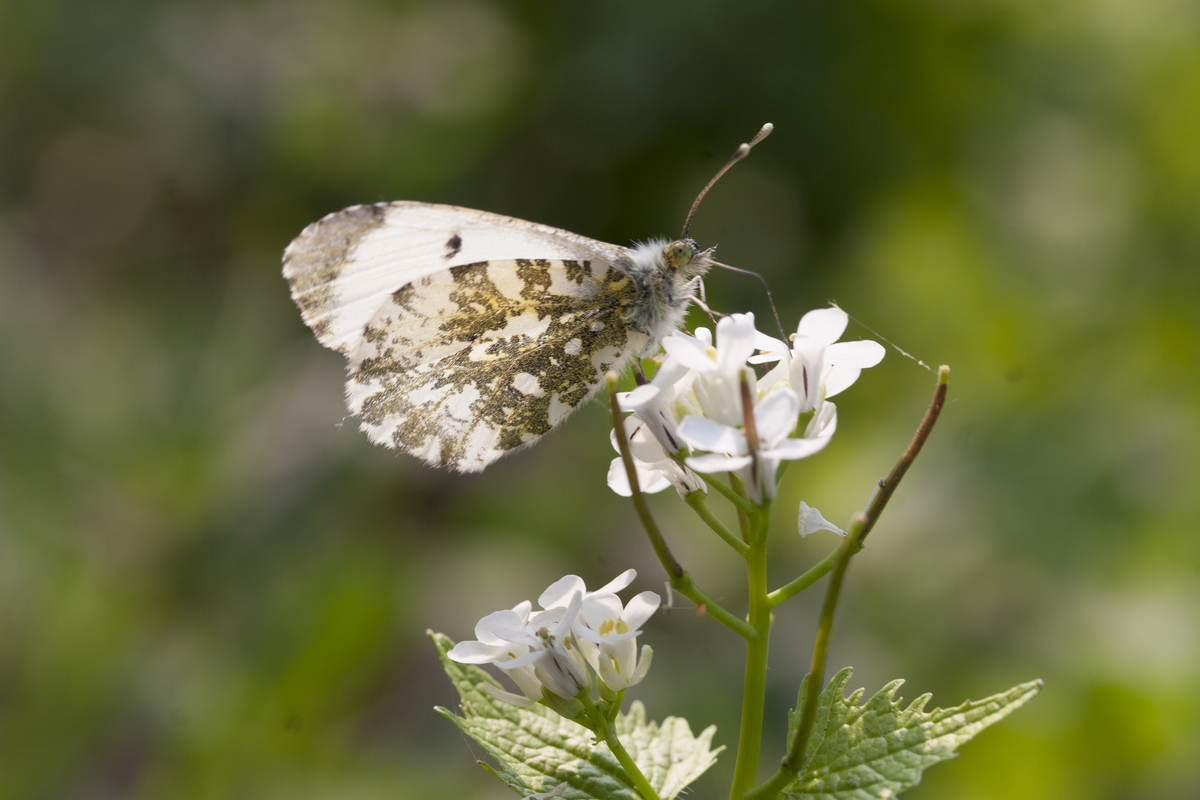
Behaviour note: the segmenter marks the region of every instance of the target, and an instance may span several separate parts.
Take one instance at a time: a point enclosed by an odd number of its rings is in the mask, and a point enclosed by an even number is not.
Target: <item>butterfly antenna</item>
[[[686,218],[680,239],[686,239],[693,218],[701,202],[707,193],[718,180],[735,164],[746,157],[752,148],[768,136],[773,131],[773,124],[766,122],[750,142],[741,144],[733,155],[700,192],[693,204]]]
[[[731,271],[756,277],[762,284],[766,293],[769,305],[783,341],[788,341],[788,336],[785,332],[781,323],[779,315],[775,306],[769,285],[765,278],[760,274],[749,270],[738,268],[718,262],[711,261],[714,266]]]

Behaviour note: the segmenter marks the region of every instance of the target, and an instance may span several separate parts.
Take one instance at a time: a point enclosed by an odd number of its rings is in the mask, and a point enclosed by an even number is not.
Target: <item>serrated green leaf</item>
[[[565,781],[569,785],[561,796],[565,800],[640,800],[639,794],[626,777],[622,768],[605,743],[596,743],[592,733],[579,724],[566,720],[543,706],[523,708],[499,701],[483,690],[483,685],[500,685],[479,667],[456,663],[446,656],[453,643],[447,636],[430,632],[444,669],[460,695],[461,717],[444,708],[436,709],[474,739],[497,763],[490,771],[523,796],[549,791]],[[660,724],[646,722],[643,704],[634,701],[628,713],[617,716],[615,727],[622,744],[663,800],[671,800],[712,765],[722,748],[710,749],[715,726],[705,729],[697,738],[685,719],[669,717]]]
[[[886,800],[919,783],[924,769],[955,756],[955,750],[988,726],[995,723],[1028,701],[1041,689],[1041,681],[1029,682],[983,700],[966,702],[954,708],[923,711],[931,696],[925,693],[902,710],[902,699],[894,696],[904,682],[899,679],[888,684],[861,706],[863,688],[845,696],[852,670],[846,667],[835,676],[820,696],[810,739],[807,745],[803,775],[785,789],[785,796],[799,800]],[[798,728],[808,677],[801,684],[796,710],[789,714],[788,741],[790,745]]]

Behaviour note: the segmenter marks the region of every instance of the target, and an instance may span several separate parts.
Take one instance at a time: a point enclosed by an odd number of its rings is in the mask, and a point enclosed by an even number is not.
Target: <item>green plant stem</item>
[[[827,589],[814,644],[805,700],[800,723],[792,742],[776,773],[761,785],[744,793],[743,800],[768,800],[775,797],[789,784],[794,781],[803,765],[806,747],[812,729],[820,693],[823,687],[826,658],[832,631],[834,615],[845,571],[865,523],[865,516],[856,513],[853,528],[836,552],[837,557]]]
[[[862,548],[865,538],[873,527],[900,481],[919,453],[938,419],[947,393],[949,368],[943,365],[939,370],[938,383],[929,407],[911,441],[892,470],[871,499],[865,512],[856,514],[850,531],[834,554],[835,560],[814,644],[804,706],[796,734],[776,773],[761,785],[745,793],[740,800],[772,800],[799,775],[804,763],[805,752],[815,716],[817,703],[822,689],[827,650],[831,635],[834,613],[845,571],[851,557]]]
[[[840,550],[840,546],[832,551],[821,561],[794,580],[770,593],[767,597],[772,608],[796,595],[828,573],[836,564]]]
[[[749,551],[749,545],[727,528],[720,520],[715,517],[707,506],[704,492],[696,491],[686,495],[684,499],[710,528],[714,531],[732,548],[745,558]]]
[[[713,601],[697,587],[670,550],[649,510],[645,497],[640,488],[636,470],[627,438],[623,434],[623,419],[616,397],[616,374],[610,372],[607,377],[608,390],[612,420],[618,445],[629,483],[634,507],[657,555],[666,572],[673,589],[699,606],[703,606],[706,614],[745,638],[754,636],[755,632],[751,625],[733,615]]]
[[[660,800],[659,795],[622,745],[608,717],[600,712],[590,696],[590,691],[583,691],[578,698],[583,705],[585,712],[595,726],[593,730],[608,744],[610,750],[624,769],[628,777],[644,800]]]
[[[706,473],[695,473],[709,486],[713,488],[729,500],[742,514],[749,515],[753,514],[755,510],[753,505],[746,499],[738,495],[733,489],[728,486],[718,478]]]
[[[748,558],[749,610],[749,621],[755,635],[748,639],[741,717],[737,753],[730,799],[739,800],[755,783],[761,743],[771,614],[767,594],[767,574],[766,539],[768,516],[765,509],[751,518],[752,528]]]

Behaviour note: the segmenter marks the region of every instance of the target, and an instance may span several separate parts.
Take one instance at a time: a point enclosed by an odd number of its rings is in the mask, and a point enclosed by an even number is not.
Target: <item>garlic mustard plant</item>
[[[745,640],[746,663],[729,797],[734,800],[890,798],[919,782],[923,770],[951,756],[965,742],[1033,697],[1042,686],[1038,680],[953,709],[925,711],[926,697],[905,708],[895,694],[901,682],[893,681],[863,703],[861,690],[848,694],[849,667],[825,682],[826,659],[836,605],[849,562],[859,551],[936,422],[946,397],[949,369],[941,368],[930,408],[891,473],[867,493],[864,508],[842,529],[803,500],[794,512],[800,537],[826,530],[840,536],[832,552],[801,575],[773,589],[768,584],[767,538],[785,463],[818,455],[833,444],[839,413],[830,398],[849,388],[884,356],[884,348],[872,340],[842,341],[849,317],[836,306],[805,313],[788,342],[757,332],[751,313],[722,317],[713,330],[676,331],[664,338],[660,355],[646,362],[652,376],[627,392],[616,392],[617,375],[607,376],[613,444],[619,455],[610,465],[606,481],[613,491],[632,500],[651,547],[666,572],[669,592],[694,602],[699,613]],[[714,727],[695,735],[686,720],[673,717],[649,723],[642,702],[623,703],[626,692],[640,686],[650,667],[654,650],[638,641],[662,602],[658,594],[644,590],[624,603],[619,596],[638,577],[631,568],[593,592],[574,574],[553,582],[536,600],[486,615],[475,627],[475,641],[454,642],[432,633],[444,667],[462,697],[461,714],[439,710],[482,746],[496,764],[488,769],[527,800],[672,800],[709,768],[723,748],[713,748]],[[764,730],[767,659],[773,609],[823,579],[828,578],[808,675],[802,678],[787,730],[771,731],[784,744],[785,754],[767,780],[758,780]],[[645,498],[670,487],[731,550],[731,565],[748,576],[746,603],[731,609],[706,594],[677,559]],[[738,525],[731,530],[709,506],[710,500],[727,501]],[[496,666],[521,692],[506,691],[479,667]]]

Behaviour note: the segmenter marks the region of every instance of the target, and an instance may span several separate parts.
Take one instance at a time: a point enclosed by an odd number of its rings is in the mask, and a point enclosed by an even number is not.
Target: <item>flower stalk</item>
[[[748,313],[721,318],[714,331],[675,332],[662,341],[666,355],[649,383],[643,378],[633,391],[617,394],[617,374],[605,375],[612,425],[611,441],[619,456],[609,464],[608,486],[629,498],[667,577],[668,588],[696,604],[698,616],[709,616],[746,640],[742,704],[730,800],[774,800],[802,776],[821,697],[835,613],[848,566],[926,441],[946,400],[949,370],[942,366],[932,402],[907,448],[845,532],[803,501],[799,505],[796,530],[800,538],[828,531],[843,537],[837,548],[798,577],[772,591],[767,584],[770,518],[782,472],[789,462],[821,452],[837,429],[837,408],[827,400],[853,384],[863,369],[879,363],[884,349],[872,341],[838,342],[848,319],[839,308],[806,313],[789,343],[758,334]],[[570,574],[550,585],[538,599],[539,611],[528,601],[484,617],[476,626],[477,641],[460,642],[446,653],[452,661],[498,666],[519,687],[521,694],[506,692],[493,683],[481,688],[496,700],[527,708],[542,706],[587,728],[606,744],[641,800],[662,800],[616,733],[624,692],[642,681],[652,663],[653,649],[636,644],[643,624],[661,607],[661,597],[646,591],[625,602],[616,595],[636,578],[629,569],[595,592],[588,591],[581,578]],[[773,608],[829,575],[796,728],[776,773],[755,787],[761,753]],[[671,487],[745,564],[748,595],[746,617],[736,616],[700,590],[674,553],[650,510],[646,495]],[[739,526],[728,526],[709,508],[708,486],[732,503]],[[566,791],[562,785],[529,796],[541,800]],[[760,377],[752,365],[779,362]],[[632,746],[639,759],[645,754],[635,735]]]
[[[863,542],[876,522],[899,483],[923,447],[940,415],[948,389],[949,367],[944,365],[939,368],[938,381],[931,403],[908,446],[870,501],[866,511],[855,514],[850,531],[833,554],[833,566],[814,643],[802,716],[795,735],[776,773],[758,787],[735,796],[733,800],[771,800],[779,795],[801,772],[816,713],[819,696],[824,686],[824,673],[835,611],[843,580],[850,558],[863,547]]]
[[[704,606],[708,615],[744,638],[749,638],[755,634],[751,625],[737,618],[719,605],[701,591],[671,552],[650,512],[644,495],[641,491],[628,440],[619,434],[616,438],[629,479],[632,499],[639,518],[651,542],[652,547],[667,573],[672,589],[699,606]],[[624,425],[616,395],[617,375],[611,371],[606,377],[609,402],[614,430],[620,431]]]

